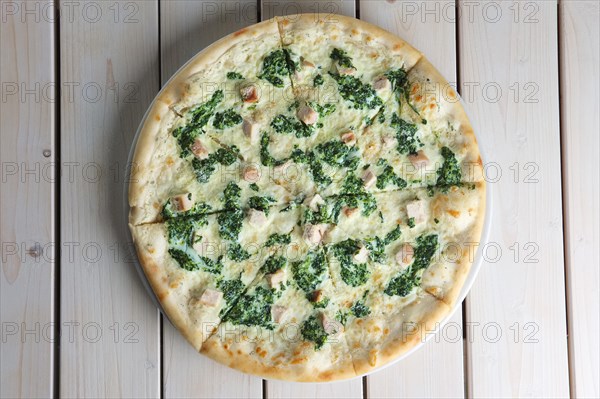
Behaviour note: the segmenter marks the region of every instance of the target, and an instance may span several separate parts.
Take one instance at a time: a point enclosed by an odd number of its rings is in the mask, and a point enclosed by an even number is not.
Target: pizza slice
[[[259,274],[264,261],[274,253],[288,248],[291,244],[291,236],[296,226],[298,210],[280,211],[284,208],[275,206],[260,210],[249,208],[203,215],[178,216],[165,222],[130,226],[140,261],[154,291],[174,325],[181,330],[196,350],[217,326],[222,316]]]
[[[262,269],[262,273],[223,317],[223,321],[216,332],[203,344],[201,352],[231,367],[260,376],[295,381],[326,381],[355,377],[353,365],[342,327],[336,317],[339,311],[336,301],[336,294],[328,269],[323,248],[306,245],[301,234],[297,234],[293,241],[298,240],[297,252],[293,256],[278,254],[266,261]]]

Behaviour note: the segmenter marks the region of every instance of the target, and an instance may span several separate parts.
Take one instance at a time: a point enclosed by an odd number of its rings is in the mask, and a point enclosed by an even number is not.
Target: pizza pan
[[[346,380],[356,379],[379,371],[383,369],[394,365],[406,358],[422,347],[433,336],[438,335],[444,326],[462,304],[474,282],[483,262],[483,249],[489,238],[492,207],[492,186],[488,183],[486,187],[486,203],[485,218],[478,247],[472,264],[456,302],[453,308],[445,318],[438,323],[435,330],[427,333],[421,342],[385,365],[361,375]],[[137,142],[149,113],[160,94],[159,92],[149,107],[141,121],[132,143],[126,167],[129,172],[124,184],[123,219],[123,227],[128,241],[128,247],[132,258],[132,262],[146,291],[155,305],[165,317],[169,319],[167,314],[155,294],[139,262],[128,223],[129,217],[129,204],[128,197],[130,172]],[[476,134],[481,158],[485,163],[487,151],[485,139],[471,118],[468,118]],[[180,68],[163,87],[167,87],[172,80],[196,57],[194,56]],[[458,96],[461,104],[468,116],[468,110],[462,97]],[[328,382],[317,382],[323,384]]]

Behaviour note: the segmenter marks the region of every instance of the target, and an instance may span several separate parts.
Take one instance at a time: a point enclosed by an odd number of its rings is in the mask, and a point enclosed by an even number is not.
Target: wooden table
[[[1,321],[0,362],[1,397],[269,397],[344,398],[417,397],[600,397],[599,378],[599,134],[599,4],[596,0],[528,1],[521,2],[365,0],[309,1],[157,1],[0,1],[1,229],[2,254],[0,278]],[[187,60],[214,40],[238,29],[276,15],[302,12],[331,12],[359,17],[397,34],[419,48],[461,92],[485,151],[486,172],[493,192],[492,228],[483,267],[467,299],[440,333],[405,361],[365,378],[334,384],[299,384],[265,381],[233,371],[195,353],[154,306],[134,270],[125,237],[122,194],[127,174],[127,156],[138,124],[161,85]]]

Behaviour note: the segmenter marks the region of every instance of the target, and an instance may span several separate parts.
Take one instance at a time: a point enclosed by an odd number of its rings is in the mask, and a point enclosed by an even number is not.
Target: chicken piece
[[[201,138],[196,138],[190,148],[191,151],[195,157],[201,160],[208,158],[209,155],[208,150],[204,145],[200,139]]]
[[[373,84],[373,88],[378,92],[387,90],[391,89],[391,83],[387,77],[383,76],[384,77],[378,77]]]
[[[320,205],[324,204],[325,202],[322,197],[318,194],[315,194],[315,195],[311,197],[307,197],[305,201],[303,202],[313,211],[318,211]]]
[[[301,120],[304,124],[309,125],[314,125],[317,121],[319,116],[317,112],[310,107],[306,105],[301,105],[303,106],[300,106],[297,112],[297,116],[299,120]]]
[[[192,198],[192,193],[184,193],[186,194],[181,194],[171,197],[170,200],[174,210],[177,212],[183,212],[187,211],[191,209],[193,205]]]
[[[400,265],[404,267],[407,267],[412,262],[414,254],[414,249],[410,244],[406,243],[405,243],[396,254],[395,256],[396,262]]]
[[[267,275],[266,278],[268,283],[271,288],[279,288],[282,283],[286,280],[286,274],[284,269],[280,269],[275,272]]]
[[[325,331],[329,335],[336,335],[341,333],[344,329],[343,325],[338,321],[329,317],[322,311],[319,316],[320,320]]]
[[[323,290],[316,290],[314,291],[313,291],[310,298],[312,302],[316,303],[320,302],[324,299],[324,295]]]
[[[343,133],[341,136],[341,141],[350,146],[354,145],[356,142],[356,138],[355,134],[351,131],[350,131]]]
[[[327,224],[316,224],[318,225],[307,224],[305,227],[303,237],[306,242],[313,245],[317,245],[323,241],[327,228]]]
[[[271,312],[272,318],[275,323],[280,323],[284,318],[287,312],[287,308],[283,306],[278,305],[274,305],[273,307],[272,305]]]
[[[242,130],[245,136],[249,139],[252,144],[256,144],[258,142],[260,125],[255,121],[249,118],[244,118],[242,125]]]
[[[243,180],[247,182],[254,183],[260,180],[261,173],[259,168],[251,165],[243,169]]]
[[[254,209],[250,209],[248,212],[248,223],[255,227],[263,227],[267,222],[267,218],[264,212]]]
[[[367,262],[369,254],[369,250],[365,247],[361,246],[358,252],[353,255],[353,260],[358,263],[363,263]]]
[[[368,171],[365,171],[362,177],[362,179],[364,183],[364,187],[368,189],[374,185],[377,179],[376,175],[370,170],[366,170]]]
[[[413,219],[415,225],[422,223],[426,220],[426,207],[427,205],[425,200],[418,200],[411,202],[406,205],[407,214],[409,219]]]
[[[207,288],[203,293],[200,298],[199,302],[203,305],[205,306],[214,307],[218,305],[221,300],[224,294],[220,291]]]
[[[424,152],[424,151],[420,150],[415,154],[410,154],[409,153],[408,158],[412,165],[416,168],[421,168],[427,166],[429,163],[429,159]]]
[[[257,88],[253,85],[251,85],[240,88],[240,94],[241,96],[243,101],[247,103],[254,103],[258,101],[259,97]]]
[[[358,208],[344,207],[343,209],[343,213],[348,217],[350,217],[355,214],[358,210]]]

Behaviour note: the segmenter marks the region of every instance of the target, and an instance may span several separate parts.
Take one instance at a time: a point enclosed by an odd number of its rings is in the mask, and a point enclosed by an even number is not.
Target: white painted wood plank
[[[462,321],[462,308],[459,308],[443,329],[419,350],[398,364],[367,377],[367,397],[378,398],[418,398],[439,397],[458,398],[464,396]],[[399,36],[421,51],[455,88],[456,79],[456,51],[454,9],[454,1],[434,1],[420,2],[404,1],[390,2],[375,0],[360,1],[361,19],[379,26]]]
[[[560,2],[560,35],[561,109],[562,130],[564,212],[567,276],[571,393],[573,397],[585,398],[600,397],[600,309],[599,240],[599,190],[600,172],[598,163],[590,160],[597,160],[600,143],[598,136],[600,129],[599,115],[600,103],[600,53],[600,3],[593,1],[577,1]]]
[[[0,239],[1,245],[0,276],[0,397],[51,397],[54,391],[55,331],[55,264],[54,177],[52,164],[55,160],[55,83],[55,47],[54,22],[51,18],[43,20],[40,10],[51,5],[52,1],[41,1],[29,6],[30,13],[25,13],[25,4],[21,2],[1,3],[0,8],[0,80],[2,98],[0,102],[0,152],[2,181],[0,187]]]
[[[61,239],[64,247],[61,258],[61,320],[63,327],[60,358],[60,397],[158,397],[160,393],[160,357],[158,312],[145,291],[133,266],[126,244],[126,221],[123,217],[124,195],[127,156],[137,127],[159,87],[158,56],[158,7],[156,1],[88,2],[65,2],[61,6],[61,80],[66,89],[61,99],[61,150],[63,169],[61,185]]]
[[[262,19],[265,20],[276,16],[289,15],[303,13],[321,13],[326,15],[333,14],[338,14],[355,17],[356,9],[356,4],[354,0],[262,0]]]
[[[163,84],[188,60],[208,45],[226,35],[256,22],[257,18],[257,2],[248,0],[240,1],[161,1],[161,28],[162,80]],[[262,397],[262,379],[246,375],[228,368],[196,352],[167,320],[163,318],[163,392],[165,398],[199,397],[206,398],[225,397],[229,398],[254,397]]]
[[[486,260],[467,301],[469,372],[469,395],[475,397],[567,397],[569,393],[563,252],[557,46],[557,5],[555,1],[493,2],[484,1],[471,6],[471,12],[459,20],[460,66],[462,93],[468,104],[484,150],[487,176],[493,191],[492,225]],[[465,1],[460,5],[463,12],[467,6]]]

